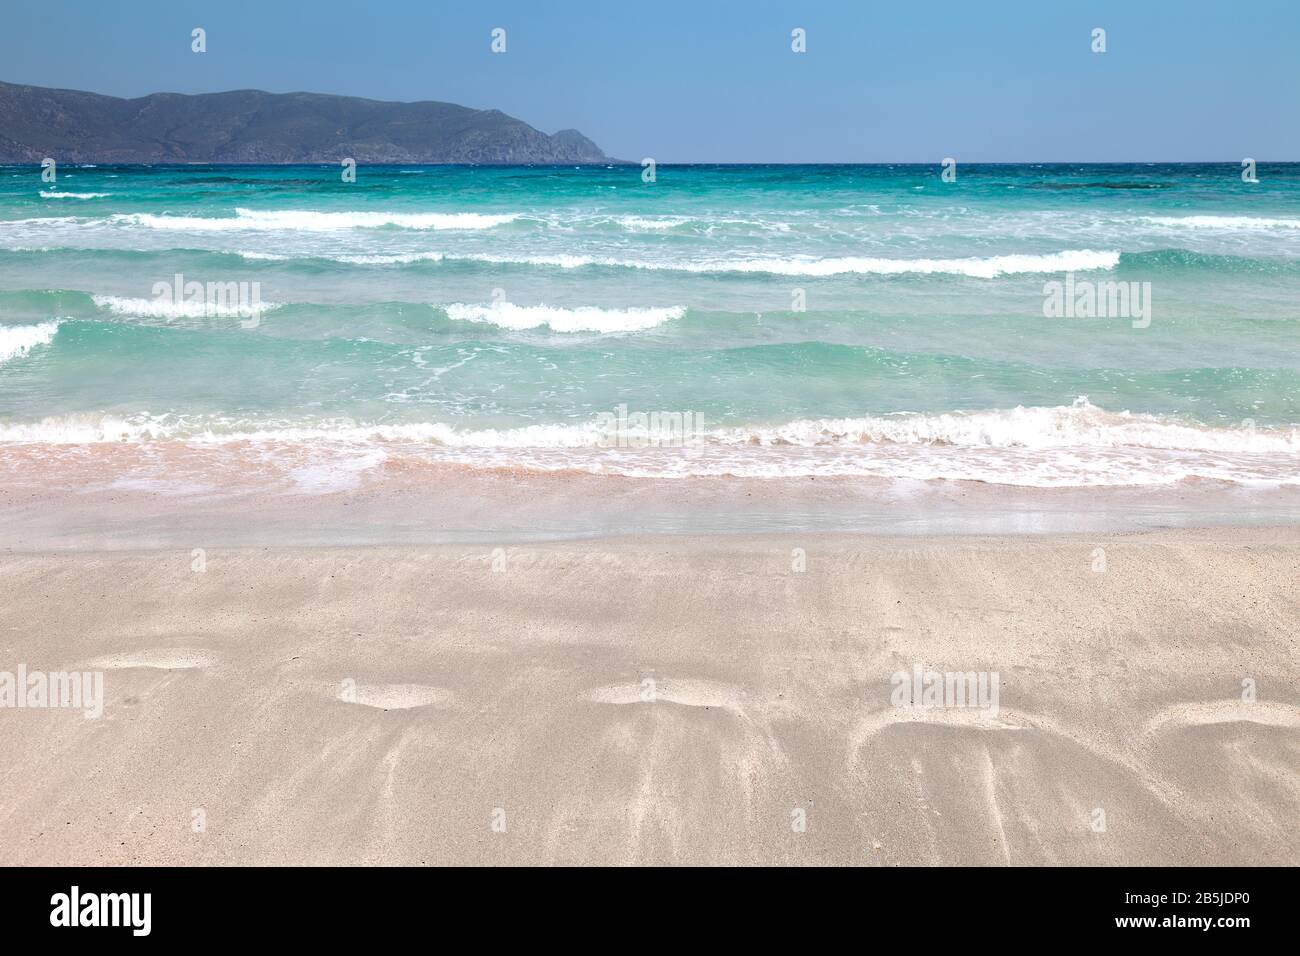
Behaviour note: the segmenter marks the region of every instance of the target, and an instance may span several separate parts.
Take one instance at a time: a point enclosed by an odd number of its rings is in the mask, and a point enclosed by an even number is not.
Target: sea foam
[[[609,333],[642,331],[682,317],[686,313],[683,307],[610,309],[593,307],[561,308],[543,305],[522,306],[504,302],[492,305],[453,303],[444,307],[451,320],[488,323],[501,328],[520,330],[547,327],[556,332],[590,332]]]
[[[1276,428],[1219,428],[1189,424],[1169,417],[1103,410],[1081,397],[1072,405],[961,412],[899,414],[836,419],[801,419],[783,423],[710,428],[703,434],[703,444],[724,446],[864,449],[870,445],[984,449],[1137,449],[1258,454],[1300,454],[1300,430]],[[142,414],[129,420],[114,416],[79,416],[47,419],[40,424],[0,426],[0,440],[101,441],[174,439],[195,442],[274,441],[416,442],[463,448],[599,448],[605,435],[600,419],[571,424],[541,424],[502,429],[463,429],[441,422],[365,424],[347,420],[323,420],[310,424],[216,418],[200,422]],[[48,341],[58,323],[49,323],[40,341]]]
[[[280,304],[269,302],[247,303],[222,303],[199,301],[174,301],[162,298],[156,299],[135,298],[96,294],[91,297],[96,306],[117,315],[168,319],[214,317],[247,318],[278,308]]]
[[[326,232],[362,228],[395,227],[416,230],[467,230],[491,228],[519,219],[518,214],[451,213],[406,213],[367,211],[350,211],[328,212],[301,210],[266,211],[237,208],[235,217],[207,217],[134,213],[112,215],[108,221],[118,226],[141,226],[156,229],[191,231],[277,231]]]
[[[1022,254],[946,259],[901,259],[870,257],[810,257],[698,260],[628,260],[570,254],[523,257],[476,255],[449,255],[444,258],[502,264],[517,264],[577,268],[594,266],[702,273],[761,273],[778,275],[820,277],[845,274],[899,275],[906,274],[945,274],[990,279],[1005,275],[1112,269],[1119,264],[1119,251],[1082,249],[1043,254]]]
[[[1300,229],[1300,219],[1244,216],[1198,215],[1180,217],[1160,216],[1142,217],[1142,221],[1163,225],[1212,230],[1243,231],[1266,229]]]
[[[60,324],[57,320],[34,325],[0,326],[0,363],[25,355],[33,349],[50,343],[56,334]]]

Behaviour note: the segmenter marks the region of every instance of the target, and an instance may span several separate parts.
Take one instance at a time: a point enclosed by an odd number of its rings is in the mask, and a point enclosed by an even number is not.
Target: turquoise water
[[[332,446],[363,456],[413,454],[461,463],[643,475],[868,475],[1040,485],[1159,484],[1199,477],[1242,483],[1300,483],[1300,165],[1260,165],[1258,183],[1244,183],[1237,165],[963,166],[945,183],[938,166],[660,167],[649,184],[638,167],[572,168],[361,167],[354,184],[325,167],[72,167],[47,184],[35,167],[0,167],[0,442],[28,445],[115,441]],[[1149,284],[1147,315],[1045,317],[1045,283],[1067,281]],[[622,405],[627,413],[689,414],[704,425],[691,441],[610,439],[607,420]],[[246,284],[246,304],[157,292],[182,282]]]

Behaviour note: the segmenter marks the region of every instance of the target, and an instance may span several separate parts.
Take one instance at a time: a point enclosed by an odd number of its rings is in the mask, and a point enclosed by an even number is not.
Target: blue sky
[[[1124,2],[897,0],[622,2],[386,0],[377,3],[153,0],[43,0],[6,5],[0,42],[0,80],[133,96],[164,90],[191,93],[241,88],[327,92],[399,100],[434,99],[502,110],[548,132],[577,127],[615,157],[670,162],[860,162],[1013,161],[1300,160],[1300,1],[1128,0]],[[190,52],[190,30],[207,29],[208,53]],[[490,53],[490,30],[507,30],[507,53]],[[790,30],[807,30],[807,53],[790,52]],[[1106,28],[1107,53],[1090,51],[1092,28]]]

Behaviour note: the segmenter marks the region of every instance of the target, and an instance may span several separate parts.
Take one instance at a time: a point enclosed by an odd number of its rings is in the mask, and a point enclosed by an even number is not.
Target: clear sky
[[[811,3],[762,0],[571,0],[382,0],[378,2],[243,0],[9,0],[0,16],[0,80],[132,96],[159,91],[195,93],[244,88],[335,93],[398,100],[434,99],[505,111],[547,132],[574,126],[618,158],[667,162],[862,162],[1011,161],[1300,160],[1300,0],[817,0]],[[191,53],[190,30],[206,29],[208,52]],[[506,29],[506,53],[490,52],[490,30]],[[807,32],[807,53],[791,52],[791,29]],[[1093,27],[1106,29],[1106,53],[1091,52]]]

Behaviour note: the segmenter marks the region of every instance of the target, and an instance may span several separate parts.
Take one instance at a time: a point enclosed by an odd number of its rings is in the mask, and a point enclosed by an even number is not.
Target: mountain
[[[597,145],[572,128],[549,135],[497,110],[478,110],[436,101],[401,103],[313,93],[276,94],[252,90],[193,95],[158,93],[134,99],[0,82],[0,163],[36,163],[49,156],[62,163],[336,163],[349,156],[359,163],[459,163],[504,164],[597,163],[610,162]]]

